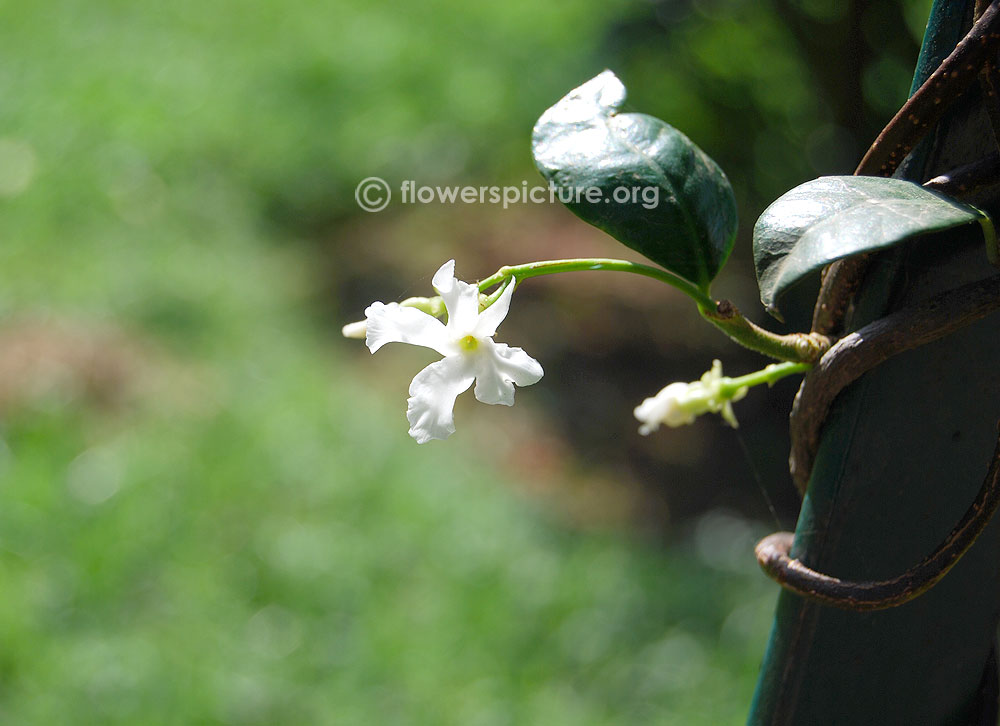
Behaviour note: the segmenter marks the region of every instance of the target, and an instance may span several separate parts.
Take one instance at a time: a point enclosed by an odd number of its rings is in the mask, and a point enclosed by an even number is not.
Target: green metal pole
[[[930,553],[962,515],[982,483],[995,444],[1000,413],[1000,318],[994,316],[930,345],[896,356],[861,378],[840,396],[827,420],[797,527],[793,555],[818,571],[852,580],[878,580],[897,575]],[[1000,523],[993,521],[963,560],[933,590],[913,601],[889,610],[864,613],[837,610],[782,591],[748,723],[756,725],[891,724],[996,724],[997,677],[994,644],[1000,605]],[[867,275],[850,328],[855,329],[887,313],[972,280],[996,274],[986,261],[981,242],[970,235],[938,235],[876,260]],[[991,134],[974,93],[955,108],[898,173],[918,181],[986,153]],[[971,19],[972,0],[939,0],[934,4],[915,81],[925,78],[963,35]],[[996,213],[1000,207],[995,196],[974,201]]]

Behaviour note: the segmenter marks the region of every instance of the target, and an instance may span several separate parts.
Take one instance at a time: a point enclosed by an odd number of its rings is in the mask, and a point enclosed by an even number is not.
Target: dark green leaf
[[[979,210],[900,179],[856,176],[820,177],[801,185],[784,194],[767,208],[756,223],[753,235],[754,257],[761,299],[771,314],[780,319],[777,302],[790,287],[833,261],[852,255],[891,247],[919,235],[975,223],[982,224],[989,248],[996,246],[993,228],[988,217]]]
[[[533,155],[540,172],[558,192],[560,200],[575,214],[661,265],[706,289],[731,252],[737,226],[736,206],[731,186],[718,165],[680,132],[659,119],[643,114],[618,114],[627,92],[613,72],[607,70],[563,98],[541,116],[533,131]],[[586,198],[586,190],[593,190],[591,199]]]

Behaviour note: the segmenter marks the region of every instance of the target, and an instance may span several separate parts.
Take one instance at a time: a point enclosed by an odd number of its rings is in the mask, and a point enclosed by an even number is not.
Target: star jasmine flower
[[[401,342],[431,348],[445,357],[420,371],[410,383],[407,410],[410,435],[419,443],[446,438],[455,431],[453,412],[456,397],[475,383],[474,395],[479,401],[489,404],[513,405],[514,385],[525,386],[536,383],[544,375],[540,364],[521,349],[492,341],[497,329],[508,313],[515,282],[509,281],[494,304],[480,312],[478,287],[454,278],[454,259],[443,265],[433,277],[432,284],[444,303],[448,316],[447,325],[430,314],[414,307],[403,307],[396,303],[375,302],[366,309],[366,344],[373,354],[386,343]]]
[[[732,387],[732,379],[723,377],[721,360],[714,360],[712,368],[697,381],[689,383],[677,382],[669,384],[653,397],[645,399],[634,411],[634,415],[642,424],[639,429],[640,434],[646,435],[658,429],[661,424],[676,427],[693,423],[696,417],[707,412],[720,413],[725,421],[734,428],[739,427],[732,408],[732,402],[742,399],[747,393],[748,386]]]

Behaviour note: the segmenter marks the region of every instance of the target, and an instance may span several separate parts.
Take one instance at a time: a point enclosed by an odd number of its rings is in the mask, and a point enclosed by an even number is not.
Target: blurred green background
[[[525,284],[500,335],[540,359],[549,374],[507,410],[459,401],[457,435],[419,448],[406,434],[404,403],[409,378],[431,358],[398,345],[375,356],[338,332],[370,302],[428,293],[432,271],[453,256],[464,279],[482,278],[502,264],[559,256],[629,256],[618,245],[558,208],[391,204],[382,214],[364,214],[354,205],[354,184],[369,175],[428,184],[540,184],[529,157],[530,128],[545,107],[608,66],[630,89],[629,106],[676,124],[723,165],[738,192],[743,229],[737,255],[715,288],[761,321],[748,253],[751,224],[771,198],[821,173],[847,172],[905,94],[929,2],[682,0],[423,2],[41,0],[0,5],[0,719],[17,724],[716,724],[742,721],[766,637],[776,589],[758,573],[750,550],[756,537],[794,517],[795,498],[784,469],[790,383],[739,403],[740,434],[711,419],[641,440],[630,410],[668,381],[696,379],[717,355],[735,375],[762,363],[699,323],[687,300],[654,282],[582,275]]]

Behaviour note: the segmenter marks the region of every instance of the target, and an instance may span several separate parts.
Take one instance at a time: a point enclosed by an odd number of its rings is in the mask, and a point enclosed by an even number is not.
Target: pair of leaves
[[[532,146],[536,165],[572,212],[665,268],[689,280],[706,292],[731,252],[737,228],[737,213],[732,189],[722,169],[683,134],[659,119],[644,114],[618,113],[627,95],[622,82],[607,70],[565,96],[541,116],[534,129]],[[888,248],[920,235],[977,223],[982,225],[990,258],[997,260],[997,239],[987,214],[902,179],[851,176],[818,178],[789,191],[766,209],[754,228],[754,256],[762,303],[779,320],[778,302],[791,287],[830,263],[848,256]]]
[[[625,87],[612,71],[606,71],[566,95],[541,116],[534,128],[532,147],[536,165],[564,203],[575,214],[665,268],[689,280],[705,291],[728,257],[735,238],[737,223],[735,198],[727,178],[718,165],[682,133],[657,118],[643,114],[619,112],[626,95]]]

